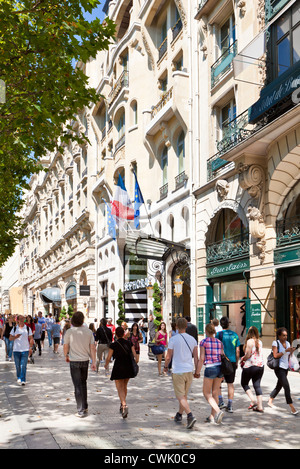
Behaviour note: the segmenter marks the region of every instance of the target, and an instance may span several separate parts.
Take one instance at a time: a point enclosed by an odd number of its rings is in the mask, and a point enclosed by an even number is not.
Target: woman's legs
[[[164,354],[159,354],[158,356],[157,354],[158,364],[158,371],[159,375],[163,374],[161,372],[161,366],[162,358]]]
[[[127,386],[129,381],[129,379],[122,379],[118,380],[115,380],[115,384],[117,389],[120,401],[122,406],[125,407],[126,405],[127,390]]]
[[[212,409],[211,412],[211,416],[213,417],[220,412],[220,408],[218,406],[218,395],[220,386],[222,379],[223,378],[215,378],[213,379],[204,377],[203,384],[203,394],[205,398],[210,405]]]

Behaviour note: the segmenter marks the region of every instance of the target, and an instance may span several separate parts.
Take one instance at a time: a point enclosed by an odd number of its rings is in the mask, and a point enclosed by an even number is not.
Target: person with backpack
[[[34,342],[32,332],[29,326],[25,326],[25,319],[23,315],[19,315],[18,318],[17,325],[13,327],[10,333],[9,340],[14,341],[13,350],[14,359],[16,368],[17,380],[18,384],[24,386],[26,383],[26,377],[28,358],[31,351],[32,353],[32,347]]]
[[[229,329],[229,325],[230,323],[228,317],[223,316],[220,320],[220,324],[223,330],[216,333],[216,338],[220,340],[223,344],[224,352],[229,361],[232,363],[233,372],[228,375],[224,375],[224,379],[227,384],[228,392],[228,400],[227,407],[224,403],[220,386],[219,399],[219,409],[225,408],[226,412],[233,413],[233,406],[232,406],[234,395],[234,384],[236,371],[238,364],[240,356],[240,344],[239,337],[237,333]]]

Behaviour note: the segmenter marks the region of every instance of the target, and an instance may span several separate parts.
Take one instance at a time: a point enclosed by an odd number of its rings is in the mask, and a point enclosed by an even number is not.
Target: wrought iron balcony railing
[[[296,243],[300,243],[300,216],[293,217],[277,221],[276,226],[276,241],[277,247]]]
[[[115,154],[124,144],[125,146],[125,134],[123,134],[120,139],[116,142],[115,147]]]
[[[173,87],[172,87],[167,91],[165,92],[159,102],[154,106],[153,107],[151,113],[151,119],[153,119],[158,112],[163,108],[168,101],[172,98],[173,94]]]
[[[160,189],[160,200],[161,200],[167,197],[168,193],[168,183],[165,184],[161,187],[160,187],[159,191]]]
[[[289,0],[265,0],[265,18],[266,22],[268,21],[274,16],[287,4]]]
[[[180,17],[172,28],[172,40],[174,41],[182,29],[182,21]]]
[[[176,190],[184,186],[188,178],[185,172],[185,170],[175,177],[175,190]]]
[[[207,258],[207,264],[212,263],[229,260],[249,255],[249,235],[248,231],[243,233],[223,240],[218,242],[212,243],[208,245],[206,250]]]
[[[224,166],[227,165],[226,171],[228,170],[231,163],[220,157],[250,136],[255,130],[254,125],[249,123],[248,116],[248,109],[234,119],[230,121],[223,127],[222,132],[222,138],[217,144],[217,148],[218,152],[214,155],[207,161],[208,181],[220,175],[220,171],[224,172]]]
[[[158,60],[160,60],[166,52],[167,50],[168,45],[167,38],[167,36],[163,41],[158,48],[158,53],[159,57]]]
[[[110,106],[117,97],[122,90],[123,88],[128,87],[129,83],[129,72],[126,70],[124,70],[113,87],[111,91],[108,96],[108,101]]]
[[[235,56],[237,52],[237,39],[217,60],[211,67],[211,88],[213,88],[222,78],[228,71],[232,70],[233,66],[232,63]]]

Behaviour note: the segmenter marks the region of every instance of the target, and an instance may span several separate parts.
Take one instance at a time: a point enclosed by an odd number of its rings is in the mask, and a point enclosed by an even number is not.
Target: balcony
[[[182,21],[180,17],[172,28],[172,41],[174,41],[181,31],[182,29]]]
[[[180,188],[185,186],[185,184],[188,179],[187,174],[186,176],[185,170],[175,177],[175,190],[181,189]]]
[[[276,226],[276,247],[291,245],[300,242],[300,216],[293,217],[277,221]]]
[[[214,88],[221,80],[225,75],[233,69],[233,59],[237,53],[237,41],[235,41],[218,59],[211,67],[211,88]]]
[[[161,188],[160,186],[159,192],[160,190],[160,199],[158,200],[162,200],[167,197],[168,193],[168,183],[164,184]]]
[[[249,256],[249,233],[247,232],[236,236],[230,237],[221,241],[209,244],[206,249],[207,259],[207,264],[214,263],[222,261],[226,261],[243,257]]]
[[[125,134],[123,134],[120,139],[116,142],[114,152],[115,155],[119,149],[123,146],[125,145]]]
[[[209,13],[214,7],[218,2],[220,0],[200,0],[197,13],[195,17],[196,20],[200,20],[201,19],[203,15],[208,15]]]
[[[128,87],[129,85],[129,72],[126,70],[124,70],[113,87],[111,91],[108,96],[108,100],[109,106],[111,106],[123,89]]]
[[[158,60],[159,62],[167,51],[168,44],[167,37],[163,40],[163,41],[158,48]]]
[[[234,119],[228,122],[222,129],[223,138],[217,143],[217,148],[218,152],[210,158],[207,162],[208,181],[220,176],[222,174],[232,168],[233,164],[221,158],[221,156],[252,135],[255,130],[253,125],[249,123],[248,114],[248,109]],[[223,167],[227,166],[226,169]]]

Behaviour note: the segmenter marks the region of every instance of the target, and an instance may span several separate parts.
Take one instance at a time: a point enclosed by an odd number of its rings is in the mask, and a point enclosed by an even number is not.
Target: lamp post
[[[148,295],[148,298],[151,300],[153,297],[153,287],[151,283],[151,281],[147,287],[146,287]]]
[[[183,291],[183,285],[184,281],[182,280],[181,279],[179,275],[178,274],[176,278],[173,282],[174,286],[174,296],[176,296],[178,298],[182,295]]]

